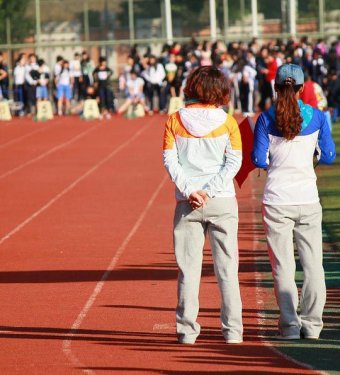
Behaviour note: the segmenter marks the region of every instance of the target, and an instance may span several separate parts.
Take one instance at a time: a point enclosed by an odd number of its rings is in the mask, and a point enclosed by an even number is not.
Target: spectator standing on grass
[[[70,114],[70,102],[72,98],[72,91],[73,79],[70,72],[69,63],[67,60],[63,60],[62,68],[59,75],[56,79],[55,83],[57,88],[57,94],[58,104],[57,102],[58,110],[58,115],[61,116],[65,113],[66,114]]]
[[[99,64],[96,68],[93,73],[94,80],[98,88],[99,102],[99,106],[101,111],[101,115],[106,117],[108,119],[111,117],[110,112],[114,112],[113,99],[113,93],[111,87],[110,79],[113,73],[113,72],[107,65],[107,59],[104,57],[99,57]]]
[[[17,114],[20,116],[24,116],[25,98],[25,91],[24,84],[25,86],[26,63],[26,54],[22,53],[21,53],[17,59],[13,73],[13,82],[14,100],[17,102],[18,106],[18,110]]]
[[[186,107],[170,116],[166,124],[164,136],[163,157],[165,167],[176,186],[176,197],[177,203],[174,218],[174,243],[176,260],[179,269],[178,286],[178,303],[176,311],[176,325],[178,341],[182,344],[194,344],[200,333],[200,326],[197,321],[199,309],[199,291],[205,234],[209,235],[214,263],[215,273],[218,280],[222,300],[221,309],[222,332],[226,343],[235,344],[243,341],[242,308],[238,277],[238,251],[237,240],[238,212],[233,180],[241,165],[242,159],[241,140],[237,121],[218,107],[229,104],[229,82],[222,72],[210,65],[194,70],[188,78],[184,92],[186,97]]]
[[[9,82],[8,71],[8,67],[4,60],[3,54],[4,53],[0,52],[0,89],[1,95],[3,98],[8,100],[9,98]]]
[[[36,55],[32,53],[28,58],[28,63],[25,68],[25,86],[27,101],[27,107],[28,115],[32,115],[35,113],[36,101],[36,95],[37,87],[40,76],[39,71],[39,67],[37,63],[37,59]]]
[[[320,163],[331,164],[335,158],[335,148],[325,114],[319,110],[303,103],[299,98],[303,89],[304,77],[301,67],[293,64],[285,64],[280,67],[276,75],[275,86],[277,97],[275,104],[268,110],[261,114],[256,123],[252,159],[256,166],[268,170],[263,199],[263,218],[267,239],[269,255],[274,281],[275,295],[280,311],[280,317],[278,323],[280,338],[290,340],[300,339],[300,335],[308,339],[318,339],[323,326],[322,316],[326,298],[325,278],[322,263],[322,210],[319,199],[313,162],[313,155],[317,152]],[[300,301],[300,313],[298,313],[298,291],[295,281],[296,262],[295,264],[293,238],[295,241],[304,275]]]

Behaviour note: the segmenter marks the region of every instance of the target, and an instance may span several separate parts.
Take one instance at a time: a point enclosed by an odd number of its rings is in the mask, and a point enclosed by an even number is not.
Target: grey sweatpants
[[[322,231],[321,227],[322,211],[320,203],[312,204],[288,206],[277,206],[263,205],[263,217],[265,225],[269,252],[273,276],[276,299],[280,310],[279,329],[282,336],[300,335],[300,328],[306,337],[311,336],[318,337],[323,327],[322,316],[326,298],[326,292],[324,272],[322,262]],[[295,275],[296,265],[294,255],[293,237],[295,241],[304,275],[304,279],[300,299],[300,314],[298,314],[298,291],[295,281]]]
[[[226,340],[241,340],[243,332],[242,319],[242,308],[238,277],[238,250],[237,241],[238,219],[238,210],[236,198],[211,198],[206,205],[195,210],[186,202],[178,203],[175,211],[174,224],[174,243],[176,260],[179,268],[178,285],[178,304],[176,312],[177,332],[179,341],[185,343],[194,343],[200,332],[200,326],[197,322],[199,307],[199,287],[201,275],[205,234],[208,233],[212,250],[215,272],[218,282],[222,300],[221,309],[222,332]]]

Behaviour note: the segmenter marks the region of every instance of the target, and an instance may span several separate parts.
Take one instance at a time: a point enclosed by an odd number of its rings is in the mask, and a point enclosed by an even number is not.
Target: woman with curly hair
[[[267,169],[267,175],[263,200],[263,219],[266,232],[269,254],[274,282],[275,295],[280,310],[279,327],[279,338],[293,340],[302,337],[309,339],[318,339],[323,326],[322,316],[326,298],[325,278],[322,263],[322,209],[320,204],[313,165],[313,157],[316,153],[320,163],[331,164],[336,157],[334,144],[324,113],[303,103],[299,98],[304,86],[304,75],[299,65],[285,64],[280,67],[275,78],[276,101],[270,109],[262,113],[256,122],[252,160],[257,167]],[[301,265],[303,269],[304,279],[300,297],[300,313],[298,313],[298,291],[295,281],[296,266],[294,252],[293,239],[295,241]]]
[[[200,333],[200,326],[197,320],[199,308],[199,291],[205,236],[207,233],[210,240],[215,272],[219,285],[221,296],[221,319],[222,333],[227,344],[241,343],[243,331],[242,320],[242,308],[238,277],[238,249],[237,242],[238,220],[238,211],[233,180],[241,165],[242,157],[240,132],[236,120],[219,107],[228,104],[230,92],[227,78],[216,67],[204,66],[193,71],[188,77],[185,89],[186,106],[170,116],[165,127],[163,154],[165,167],[176,186],[176,197],[177,203],[174,218],[174,243],[176,260],[179,269],[178,280],[178,303],[176,311],[176,322],[178,341],[182,344],[194,344]]]

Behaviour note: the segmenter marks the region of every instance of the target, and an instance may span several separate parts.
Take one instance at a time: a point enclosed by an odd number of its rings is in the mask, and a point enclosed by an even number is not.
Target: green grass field
[[[339,246],[340,232],[340,123],[336,123],[333,129],[333,137],[337,145],[337,161],[331,166],[319,165],[316,169],[318,177],[318,185],[323,211],[324,262],[327,288],[327,302],[324,314],[324,327],[320,339],[316,341],[307,340],[287,341],[282,342],[275,339],[278,311],[272,290],[273,286],[271,273],[268,258],[264,253],[257,257],[258,268],[261,273],[262,279],[261,286],[267,288],[270,296],[264,307],[263,313],[267,326],[266,333],[273,337],[272,344],[283,353],[301,362],[309,365],[316,369],[325,371],[332,375],[340,373],[340,250]],[[300,287],[304,276],[298,263],[297,268],[297,282]],[[261,241],[261,249],[265,248],[265,244]]]

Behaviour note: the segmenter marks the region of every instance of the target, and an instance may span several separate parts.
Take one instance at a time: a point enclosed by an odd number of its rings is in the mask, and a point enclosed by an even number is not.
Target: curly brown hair
[[[275,88],[277,93],[277,97],[275,105],[276,111],[276,128],[282,133],[283,137],[287,140],[292,140],[300,133],[303,120],[300,113],[300,109],[296,98],[296,94],[300,89],[303,85],[294,85],[295,81],[291,78],[287,78],[282,86],[277,84],[276,83]]]
[[[230,91],[229,81],[223,73],[215,67],[211,66],[204,66],[196,69],[188,76],[184,92],[187,101],[188,100],[193,99],[206,104],[212,104],[218,106],[223,105],[227,105],[229,101]]]

